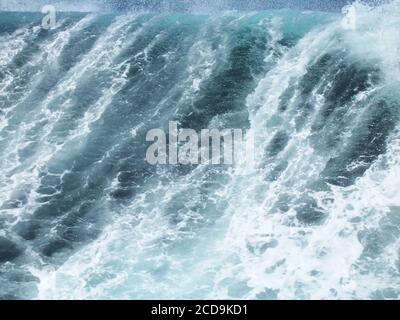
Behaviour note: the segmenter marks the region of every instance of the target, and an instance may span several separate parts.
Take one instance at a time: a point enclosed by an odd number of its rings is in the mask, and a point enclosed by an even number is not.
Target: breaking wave
[[[399,120],[400,40],[398,36],[400,5],[396,1],[376,7],[355,3],[352,8],[356,14],[356,28],[343,28],[342,14],[292,10],[232,11],[209,14],[181,13],[59,13],[56,29],[42,30],[40,13],[0,12],[0,268],[0,297],[34,299],[225,299],[395,299],[400,297],[400,124]],[[240,128],[253,130],[258,151],[256,164],[235,169],[223,166],[151,166],[146,163],[145,133],[152,128],[165,128],[172,119],[189,128]]]

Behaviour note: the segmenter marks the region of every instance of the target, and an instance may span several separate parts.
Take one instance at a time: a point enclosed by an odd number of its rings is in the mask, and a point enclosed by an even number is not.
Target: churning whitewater
[[[400,299],[400,71],[398,27],[400,23],[400,1],[393,2],[373,8],[357,3],[349,8],[356,16],[356,24],[347,28],[341,13],[291,10],[164,13],[127,12],[111,13],[58,13],[56,26],[48,31],[41,27],[42,13],[0,12],[0,299]],[[256,162],[236,168],[224,165],[151,165],[146,162],[146,133],[153,128],[168,128],[169,121],[177,121],[182,128],[252,129],[256,147]]]

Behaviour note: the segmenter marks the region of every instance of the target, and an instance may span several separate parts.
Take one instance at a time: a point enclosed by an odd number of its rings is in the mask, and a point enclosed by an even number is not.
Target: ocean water
[[[356,18],[354,27],[345,27],[341,12],[304,11],[293,9],[255,11],[177,12],[58,12],[56,27],[48,31],[41,27],[42,13],[0,11],[0,299],[398,299],[400,295],[400,39],[398,35],[400,20],[400,1],[373,7],[356,2],[351,9]],[[166,128],[172,119],[188,129],[231,128],[252,129],[257,147],[256,162],[239,167],[205,165],[191,166],[151,166],[146,161],[146,133],[152,128]]]

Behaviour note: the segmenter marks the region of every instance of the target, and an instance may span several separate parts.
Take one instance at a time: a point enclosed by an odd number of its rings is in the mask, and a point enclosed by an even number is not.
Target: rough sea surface
[[[356,29],[343,28],[341,13],[291,10],[164,13],[79,13],[65,12],[58,14],[56,27],[50,30],[42,29],[42,13],[0,12],[0,299],[392,299],[400,298],[400,36],[400,4],[395,1],[372,9],[359,3],[354,6],[357,16]],[[173,119],[188,129],[231,128],[253,129],[257,148],[256,164],[239,168],[207,165],[189,166],[149,166],[146,161],[146,133],[152,128],[166,128]]]

